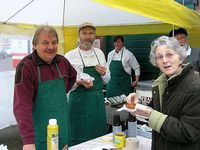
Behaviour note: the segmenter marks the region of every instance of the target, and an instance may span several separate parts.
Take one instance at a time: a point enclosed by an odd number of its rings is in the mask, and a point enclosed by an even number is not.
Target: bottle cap
[[[136,121],[136,117],[134,116],[130,113],[129,112],[129,116],[128,119],[129,117],[128,121],[135,122]]]
[[[119,114],[114,114],[113,123],[114,126],[120,126],[121,125],[120,116]]]
[[[57,125],[57,120],[55,119],[49,119],[49,125]]]

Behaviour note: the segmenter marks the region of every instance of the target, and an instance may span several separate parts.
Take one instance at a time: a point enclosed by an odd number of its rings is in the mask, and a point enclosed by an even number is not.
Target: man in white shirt
[[[114,43],[115,49],[110,52],[109,51],[107,62],[110,73],[111,78],[108,84],[107,85],[106,93],[106,97],[110,97],[119,96],[123,94],[127,95],[132,92],[133,87],[135,87],[136,86],[140,76],[140,66],[133,53],[126,49],[124,45],[124,38],[120,35],[119,35],[114,38]],[[135,79],[132,79],[131,69],[132,70],[133,69],[135,73]]]
[[[176,38],[179,42],[181,46],[183,46],[187,47],[187,51],[185,53],[186,58],[185,59],[183,62],[184,63],[190,63],[193,67],[195,71],[193,72],[198,75],[199,75],[200,67],[200,49],[196,48],[191,48],[188,43],[187,38],[188,33],[187,32],[184,28],[179,28],[175,30],[171,30],[169,33],[169,37],[174,37],[172,36],[176,37]]]
[[[65,56],[70,62],[77,72],[77,80],[73,90],[69,93],[69,111],[71,130],[71,144],[74,145],[106,134],[106,126],[107,126],[105,109],[104,100],[104,95],[102,90],[103,88],[103,83],[105,84],[109,81],[110,77],[109,71],[106,67],[106,61],[104,53],[99,49],[92,46],[96,36],[96,28],[90,23],[83,23],[79,28],[78,34],[79,38],[79,45],[76,49],[72,50],[65,54]]]

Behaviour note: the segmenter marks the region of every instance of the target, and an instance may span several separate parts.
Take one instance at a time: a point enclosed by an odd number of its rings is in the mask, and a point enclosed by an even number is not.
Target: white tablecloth
[[[114,144],[111,139],[112,139],[112,133],[105,135],[101,137],[88,141],[71,147],[70,146],[69,150],[102,150],[104,148],[108,148],[106,149],[113,148],[114,148]],[[139,141],[139,149],[137,150],[151,150],[151,139],[146,138],[141,136],[137,136],[137,138]]]

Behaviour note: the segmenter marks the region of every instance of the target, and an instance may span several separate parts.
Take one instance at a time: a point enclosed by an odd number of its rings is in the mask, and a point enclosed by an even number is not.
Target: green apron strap
[[[37,66],[38,74],[38,83],[41,83],[41,77],[40,68],[41,67]],[[60,70],[56,62],[55,64],[57,69],[60,77],[62,77]]]
[[[80,54],[81,60],[82,62],[84,67],[86,67],[84,61],[80,52],[80,48],[78,48],[79,56]],[[100,62],[94,48],[92,49],[94,52],[96,57],[99,64],[100,64]]]
[[[60,78],[62,77],[60,70],[57,63],[55,63],[57,69],[59,74]]]
[[[124,49],[124,48],[123,46],[121,57],[121,61],[122,61]]]
[[[95,51],[95,49],[93,49],[94,52],[96,56],[98,62],[100,65],[100,62],[97,55]]]
[[[120,61],[122,61],[123,54],[124,46],[121,50],[122,52],[121,56]],[[115,53],[114,51],[113,57],[112,55],[111,62],[113,60]]]
[[[40,68],[41,67],[37,66],[38,74],[38,83],[41,83],[41,77],[40,72]]]
[[[84,67],[85,67],[85,65],[80,51],[80,48],[78,48],[78,51],[82,62]]]

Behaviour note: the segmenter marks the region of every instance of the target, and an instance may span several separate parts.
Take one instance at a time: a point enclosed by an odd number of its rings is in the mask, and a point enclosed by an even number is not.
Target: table
[[[111,148],[115,148],[114,145],[114,143],[112,141],[112,133],[105,135],[92,140],[90,140],[86,142],[84,142],[80,144],[70,147],[69,146],[69,150],[102,150],[104,148],[110,149]],[[146,138],[141,136],[137,136],[137,139],[139,139],[139,149],[137,150],[150,150],[151,148],[151,139]]]

